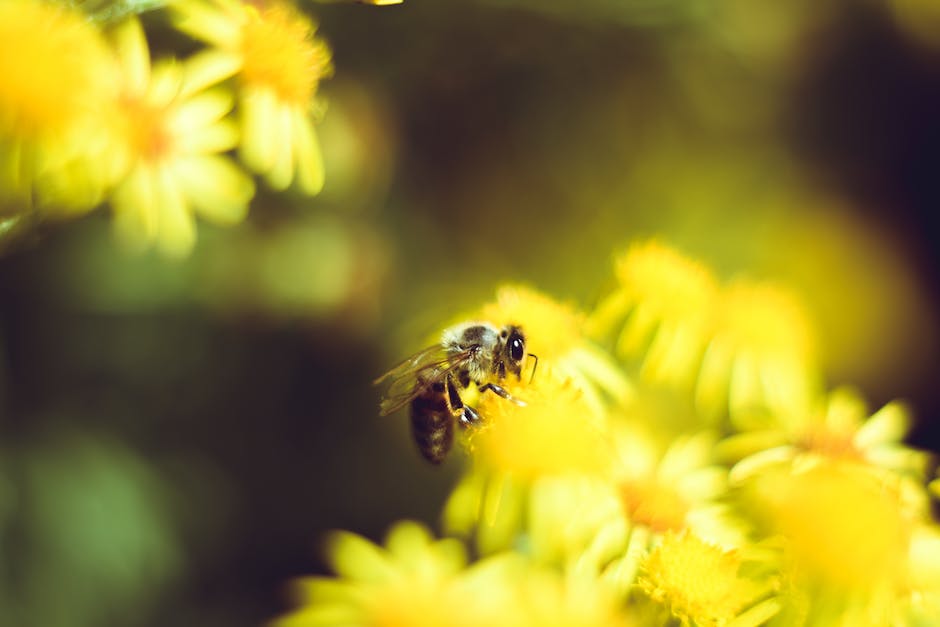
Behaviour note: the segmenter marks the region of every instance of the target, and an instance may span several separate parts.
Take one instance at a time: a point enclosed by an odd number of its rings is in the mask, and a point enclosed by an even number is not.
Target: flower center
[[[330,64],[329,52],[325,45],[313,38],[314,27],[308,19],[288,6],[277,2],[260,8],[251,7],[247,9],[249,18],[242,28],[242,47],[243,61],[242,80],[247,84],[272,88],[281,100],[297,104],[307,104],[314,96],[320,79],[329,72]]]
[[[741,560],[736,552],[723,550],[707,543],[687,532],[679,534],[670,532],[663,538],[663,543],[649,554],[644,563],[639,585],[654,600],[668,605],[676,617],[683,621],[698,624],[721,624],[733,618],[756,596],[757,583],[738,577]]]
[[[121,102],[122,109],[125,113],[126,135],[129,144],[134,155],[144,160],[152,162],[158,161],[173,150],[173,138],[167,126],[167,112],[165,108],[156,106],[141,98],[125,97]]]
[[[628,481],[621,485],[621,495],[625,510],[629,518],[635,523],[645,525],[655,532],[678,531],[685,527],[685,519],[688,512],[688,506],[684,499],[670,486],[664,485],[654,480],[647,481]]]

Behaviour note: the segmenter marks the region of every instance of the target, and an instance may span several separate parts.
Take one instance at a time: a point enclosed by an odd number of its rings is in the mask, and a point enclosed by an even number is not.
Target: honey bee
[[[486,322],[468,322],[447,329],[443,332],[441,342],[417,352],[374,381],[375,385],[392,380],[380,406],[380,415],[387,415],[410,403],[411,430],[415,443],[425,459],[436,465],[444,460],[453,443],[455,423],[464,429],[481,423],[480,413],[462,401],[461,393],[475,383],[481,394],[489,391],[522,407],[525,403],[509,394],[499,383],[510,374],[520,378],[526,354],[526,338],[518,325],[507,325],[501,328]]]

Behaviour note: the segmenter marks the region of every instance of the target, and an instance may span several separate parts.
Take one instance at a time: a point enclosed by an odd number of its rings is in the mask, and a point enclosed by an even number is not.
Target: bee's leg
[[[478,412],[471,407],[464,404],[457,391],[449,375],[445,380],[448,402],[453,416],[457,418],[459,426],[466,428],[477,424],[481,422],[481,418]]]
[[[462,409],[461,413],[458,419],[458,424],[463,428],[473,427],[481,423],[482,419],[478,412],[469,406],[465,405]]]
[[[525,402],[512,396],[511,394],[499,385],[492,383],[487,383],[479,387],[479,391],[482,393],[488,390],[493,392],[499,396],[520,406],[526,406]]]

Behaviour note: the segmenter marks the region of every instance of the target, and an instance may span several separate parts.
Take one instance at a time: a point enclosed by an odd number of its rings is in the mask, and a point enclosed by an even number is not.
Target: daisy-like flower
[[[615,270],[618,286],[593,312],[588,322],[589,335],[601,339],[615,333],[616,354],[624,358],[642,358],[641,374],[645,380],[689,386],[694,382],[709,335],[712,311],[718,289],[716,280],[709,269],[655,240],[633,245],[615,259]]]
[[[251,179],[223,154],[237,144],[237,130],[225,119],[232,106],[230,95],[220,90],[205,91],[203,77],[192,65],[167,62],[151,67],[146,40],[138,21],[130,19],[117,28],[114,37],[123,75],[122,91],[117,100],[115,122],[116,162],[123,173],[111,196],[117,233],[129,246],[140,249],[154,243],[164,254],[183,257],[192,249],[196,238],[194,213],[219,224],[233,224],[243,219],[255,189]]]
[[[615,605],[601,590],[571,585],[552,571],[534,568],[528,561],[513,555],[494,556],[468,567],[463,546],[454,539],[434,540],[424,528],[414,523],[406,522],[395,525],[382,548],[354,534],[343,532],[334,535],[330,544],[330,559],[338,578],[311,577],[295,583],[295,593],[300,607],[273,623],[275,627],[311,627],[331,625],[357,625],[365,627],[429,627],[493,625],[499,627],[517,627],[551,625],[582,625],[586,627],[602,627],[624,625]]]
[[[865,464],[874,470],[888,471],[911,478],[919,486],[925,477],[928,454],[904,446],[903,440],[910,426],[910,417],[907,408],[898,401],[890,402],[869,417],[866,404],[857,392],[848,388],[839,388],[822,401],[820,408],[790,416],[778,416],[779,424],[765,429],[741,433],[728,438],[719,445],[722,456],[732,460],[741,460],[733,467],[732,479],[740,481],[769,465],[788,463],[798,466],[820,459],[853,461]]]
[[[712,331],[703,359],[696,386],[696,400],[703,411],[712,412],[727,408],[734,423],[740,428],[769,413],[798,413],[810,407],[817,381],[814,330],[803,306],[795,294],[777,285],[738,280],[724,286],[717,300]]]
[[[679,437],[663,451],[637,430],[624,428],[618,431],[616,439],[617,462],[614,478],[628,526],[628,544],[621,557],[606,566],[604,576],[618,589],[625,590],[634,580],[640,560],[652,543],[667,533],[689,530],[707,541],[729,548],[745,546],[746,542],[744,531],[734,517],[729,506],[721,501],[727,490],[727,470],[713,463],[712,452],[714,437],[708,433]]]
[[[100,167],[98,159],[105,151],[105,117],[101,115],[113,97],[115,68],[101,33],[82,16],[61,6],[35,0],[0,0],[0,204],[12,204],[21,209],[33,206],[63,208],[74,211],[90,209],[101,200],[110,173]]]
[[[638,581],[639,587],[649,598],[667,608],[670,614],[684,625],[749,627],[762,624],[777,613],[781,607],[775,598],[768,598],[774,585],[770,578],[748,573],[741,551],[727,550],[707,542],[687,531],[677,533],[670,530],[643,560]]]
[[[206,73],[217,78],[235,75],[238,85],[238,100],[242,134],[239,150],[241,158],[247,166],[264,177],[274,189],[286,189],[294,180],[301,191],[312,195],[318,193],[323,186],[323,165],[313,121],[322,108],[317,101],[318,82],[332,73],[331,54],[325,43],[314,36],[316,24],[286,1],[244,2],[237,0],[172,0],[177,27],[214,47],[198,56],[197,62]]]
[[[404,522],[395,526],[388,535],[384,549],[359,536],[346,532],[337,532],[329,539],[328,556],[339,578],[313,577],[296,582],[296,595],[301,607],[275,622],[276,627],[292,627],[341,624],[392,627],[414,625],[447,625],[454,616],[455,583],[460,573],[466,566],[466,556],[462,545],[454,539],[433,540],[426,529],[416,523]]]

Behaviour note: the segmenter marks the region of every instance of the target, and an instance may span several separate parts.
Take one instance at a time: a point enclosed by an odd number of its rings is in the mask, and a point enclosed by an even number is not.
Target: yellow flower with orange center
[[[302,192],[317,194],[323,186],[323,168],[321,155],[313,124],[319,108],[317,94],[320,80],[332,74],[331,52],[323,41],[315,37],[316,24],[288,2],[279,0],[261,3],[250,3],[237,0],[175,0],[171,2],[178,28],[215,47],[197,56],[196,62],[206,74],[220,79],[233,76],[237,79],[242,134],[239,149],[241,158],[248,167],[264,176],[273,189],[286,189],[294,180]]]
[[[237,143],[237,130],[225,119],[232,106],[231,97],[223,90],[203,91],[204,84],[188,63],[166,62],[151,68],[146,40],[138,22],[132,18],[117,28],[114,38],[122,70],[122,90],[114,106],[114,167],[122,172],[111,198],[118,235],[131,247],[139,249],[155,243],[164,254],[181,257],[190,251],[196,240],[194,213],[219,224],[233,224],[243,219],[254,190],[252,181],[224,153]]]
[[[865,464],[874,471],[887,471],[899,477],[906,477],[919,485],[924,479],[929,455],[904,445],[903,440],[908,431],[911,419],[907,408],[898,401],[890,402],[869,417],[866,405],[859,393],[847,388],[840,388],[830,393],[821,403],[821,407],[795,415],[776,415],[777,425],[731,436],[720,444],[723,456],[732,460],[740,460],[733,469],[733,477],[738,482],[768,466],[783,463],[803,465],[822,459],[834,461],[844,460]]]
[[[15,203],[21,209],[35,205],[73,209],[90,209],[101,199],[111,173],[99,167],[97,160],[105,153],[104,135],[107,104],[114,96],[115,68],[101,33],[80,14],[50,3],[31,0],[0,0],[0,203]]]

